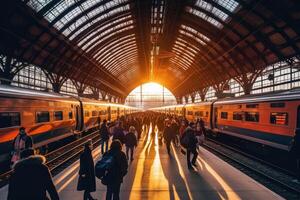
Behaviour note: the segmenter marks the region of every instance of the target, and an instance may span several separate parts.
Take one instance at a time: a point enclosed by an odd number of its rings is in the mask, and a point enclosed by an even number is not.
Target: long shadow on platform
[[[159,152],[161,156],[160,157],[160,162],[161,162],[164,175],[168,181],[169,186],[169,190],[170,200],[175,200],[176,195],[177,193],[178,198],[184,200],[190,200],[190,197],[188,193],[188,188],[187,188],[184,180],[180,174],[176,159],[175,160],[174,155],[168,155],[166,152],[167,150],[165,145],[160,145]]]
[[[181,168],[183,174],[180,175],[179,170],[178,171],[178,176],[183,176],[182,178],[184,181],[188,192],[191,199],[210,199],[217,200],[222,199],[219,193],[216,189],[216,185],[214,185],[208,182],[202,176],[198,171],[198,168],[194,168],[194,170],[188,170],[187,166],[186,155],[181,154],[180,149],[181,148],[177,148],[172,145],[173,152],[172,150],[172,152],[176,160],[174,160],[174,165],[173,163],[172,168]],[[222,195],[226,200],[226,194]],[[176,174],[172,175],[176,177]],[[179,198],[182,199],[186,199],[184,198]]]

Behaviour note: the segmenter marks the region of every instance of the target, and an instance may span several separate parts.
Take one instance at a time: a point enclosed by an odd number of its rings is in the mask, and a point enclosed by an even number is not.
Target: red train
[[[205,121],[206,128],[217,134],[226,134],[272,147],[278,149],[289,151],[292,147],[294,137],[296,133],[300,134],[300,90],[290,90],[290,91],[261,95],[250,95],[241,97],[221,99],[211,102],[207,102],[192,104],[171,106],[152,109],[153,110],[170,114],[182,115],[191,121],[201,118]]]
[[[40,148],[50,143],[72,135],[78,135],[95,127],[99,126],[100,121],[106,119],[112,121],[123,115],[130,114],[137,111],[137,109],[132,107],[116,104],[82,98],[78,98],[54,93],[48,93],[0,85],[0,162],[7,159],[12,147],[11,142],[18,133],[19,129],[21,126],[25,127],[28,134],[33,137],[34,145],[35,148]]]

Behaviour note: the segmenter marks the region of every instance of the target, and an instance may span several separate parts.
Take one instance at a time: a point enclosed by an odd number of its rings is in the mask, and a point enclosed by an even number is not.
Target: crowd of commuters
[[[197,146],[203,138],[205,133],[204,124],[202,120],[197,121],[196,123],[190,122],[183,118],[150,112],[138,113],[126,117],[122,116],[113,123],[103,120],[99,128],[100,138],[100,150],[102,155],[102,159],[98,161],[113,158],[102,177],[101,182],[107,187],[106,200],[119,200],[120,187],[124,177],[127,173],[128,163],[134,161],[134,152],[140,138],[141,138],[142,132],[151,134],[152,140],[157,135],[160,142],[165,144],[168,154],[171,155],[171,144],[173,143],[175,147],[181,147],[187,158],[188,169],[192,169],[196,164],[197,154]],[[10,179],[8,198],[9,200],[28,199],[47,199],[47,192],[52,200],[60,199],[52,181],[51,173],[45,164],[46,160],[43,156],[34,154],[32,138],[27,135],[24,128],[20,128],[20,132],[13,142],[12,163],[13,173]],[[92,154],[93,144],[88,140],[80,157],[80,164],[77,190],[83,191],[83,200],[95,200],[91,195],[96,189],[95,166]],[[31,184],[26,184],[24,181],[31,179]],[[192,160],[189,159],[191,154],[193,154]],[[110,139],[112,141],[109,148]],[[35,174],[34,178],[32,178],[32,174]],[[122,150],[124,145],[124,153]]]

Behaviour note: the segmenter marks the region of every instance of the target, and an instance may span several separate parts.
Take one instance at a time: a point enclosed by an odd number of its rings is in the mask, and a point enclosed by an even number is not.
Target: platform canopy
[[[291,62],[300,55],[300,1],[294,0],[2,0],[0,8],[0,53],[34,64],[49,71],[98,88],[104,89],[115,95],[122,97],[127,96],[132,89],[145,82],[154,81],[162,84],[172,91],[175,96],[181,96],[194,90],[204,88],[243,74],[254,72],[278,61],[287,60]]]

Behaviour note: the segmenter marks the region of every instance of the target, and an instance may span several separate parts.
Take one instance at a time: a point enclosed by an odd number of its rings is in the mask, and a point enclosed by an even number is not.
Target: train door
[[[76,125],[76,131],[81,131],[82,129],[83,119],[83,115],[82,104],[79,104],[82,106],[76,106],[75,109]]]
[[[213,119],[213,128],[218,128],[217,121],[218,123],[218,108],[214,108]]]

